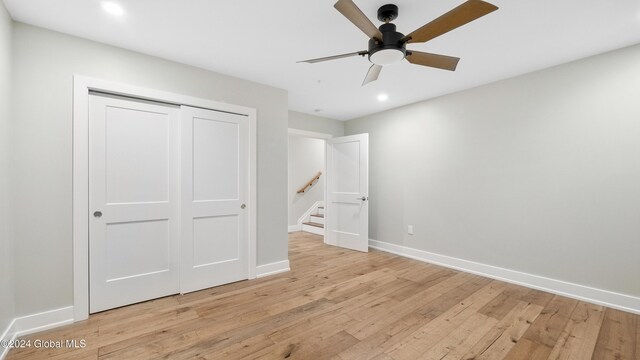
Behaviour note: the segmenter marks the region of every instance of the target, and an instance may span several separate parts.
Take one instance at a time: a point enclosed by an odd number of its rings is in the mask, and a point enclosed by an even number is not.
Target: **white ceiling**
[[[125,15],[119,19],[102,11],[100,0],[3,0],[15,20],[164,58],[288,90],[290,109],[311,114],[320,109],[316,114],[326,117],[345,120],[461,90],[630,45],[640,43],[640,2],[636,0],[490,0],[499,10],[425,44],[414,44],[407,47],[417,50],[461,57],[457,72],[451,72],[402,63],[385,68],[378,81],[364,87],[360,86],[370,64],[365,58],[357,57],[316,64],[297,64],[295,61],[367,49],[367,37],[333,8],[334,0],[114,0],[124,7]],[[398,31],[406,34],[460,4],[464,0],[393,0],[399,6]],[[376,9],[391,0],[354,0],[377,26]],[[385,92],[390,99],[382,104],[376,100],[377,94]]]

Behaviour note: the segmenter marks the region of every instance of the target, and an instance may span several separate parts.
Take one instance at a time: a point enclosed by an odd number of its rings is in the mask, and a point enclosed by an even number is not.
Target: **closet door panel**
[[[190,292],[248,278],[248,218],[245,204],[247,196],[248,182],[248,120],[246,116],[232,114],[182,106],[182,220],[183,226],[181,287],[183,292]]]
[[[179,233],[180,229],[179,202],[179,108],[122,98],[97,95],[90,95],[89,157],[89,205],[90,211],[89,236],[90,308],[91,313],[173,294],[179,293]]]

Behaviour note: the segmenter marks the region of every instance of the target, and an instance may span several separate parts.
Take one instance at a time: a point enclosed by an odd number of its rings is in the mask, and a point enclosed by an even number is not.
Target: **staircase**
[[[324,225],[325,223],[324,210],[324,206],[321,205],[316,208],[314,212],[313,212],[308,216],[307,221],[302,223],[302,231],[311,233],[319,235],[324,235],[325,233]]]

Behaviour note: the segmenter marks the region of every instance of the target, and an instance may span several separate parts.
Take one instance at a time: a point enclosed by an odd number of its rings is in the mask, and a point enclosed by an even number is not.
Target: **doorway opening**
[[[365,133],[340,137],[289,129],[289,232],[304,231],[322,235],[324,243],[336,246],[364,252],[368,252],[368,202],[369,135]]]
[[[289,129],[288,144],[288,232],[295,232],[301,231],[325,237],[325,218],[326,180],[326,139],[330,139],[333,135]]]

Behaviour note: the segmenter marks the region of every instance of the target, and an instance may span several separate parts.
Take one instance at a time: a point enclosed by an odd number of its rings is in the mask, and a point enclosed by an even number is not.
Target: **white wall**
[[[176,63],[22,24],[16,23],[14,29],[13,79],[14,105],[13,111],[15,174],[16,178],[14,194],[16,235],[16,311],[19,316],[71,305],[73,300],[72,281],[72,76],[77,74],[256,108],[258,116],[257,134],[258,160],[258,265],[287,260],[287,136],[288,120],[286,91]]]
[[[296,225],[299,218],[314,204],[318,201],[324,201],[325,171],[325,141],[320,139],[289,135],[289,184],[288,188],[289,206],[289,226]],[[298,195],[297,191],[309,181],[313,177],[320,171],[324,174],[319,179],[307,192]]]
[[[335,137],[344,135],[345,123],[341,121],[292,111],[288,111],[288,124],[289,128],[314,132],[333,135]]]
[[[369,132],[370,136],[370,237],[381,241],[634,296],[640,295],[640,52],[639,45],[416,104],[350,121],[346,125],[346,134]],[[406,226],[414,224],[415,236],[406,235]]]
[[[2,2],[0,2],[0,337],[14,317],[14,294],[13,271],[13,238],[11,232],[10,191],[9,187],[10,183],[9,175],[11,174],[10,163],[11,159],[10,155],[11,151],[10,140],[11,77],[12,31],[12,21]],[[0,347],[0,355],[4,349]]]

